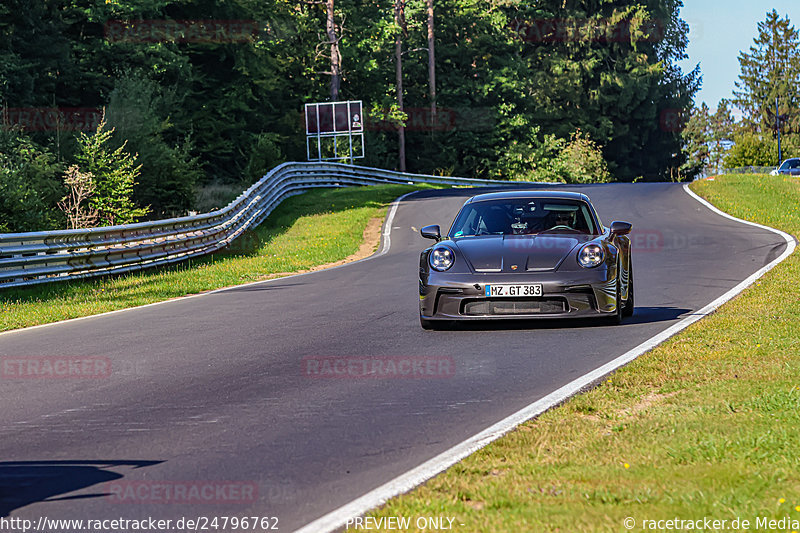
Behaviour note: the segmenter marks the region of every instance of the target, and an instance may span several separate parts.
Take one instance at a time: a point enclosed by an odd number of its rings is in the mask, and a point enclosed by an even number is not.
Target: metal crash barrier
[[[285,163],[276,167],[224,208],[208,213],[156,221],[86,229],[0,234],[0,288],[23,286],[128,272],[170,264],[211,253],[226,247],[247,230],[255,228],[285,199],[313,188],[418,183],[464,186],[486,186],[509,185],[509,181],[503,181],[417,175],[336,163]]]

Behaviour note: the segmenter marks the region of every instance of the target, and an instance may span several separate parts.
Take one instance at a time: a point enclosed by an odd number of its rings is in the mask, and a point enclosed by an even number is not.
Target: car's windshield
[[[779,169],[781,170],[785,170],[797,168],[800,166],[800,159],[788,159],[783,162]]]
[[[586,203],[581,201],[545,198],[515,198],[511,199],[480,201],[465,205],[457,216],[450,233],[450,238],[455,238],[484,235],[528,235],[546,232],[551,233],[566,232],[573,233],[596,234],[597,230],[593,217]]]

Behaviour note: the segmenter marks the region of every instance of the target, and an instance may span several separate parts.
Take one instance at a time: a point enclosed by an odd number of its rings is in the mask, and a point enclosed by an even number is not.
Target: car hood
[[[577,234],[549,234],[541,235],[521,235],[481,236],[461,238],[454,241],[463,256],[475,272],[509,272],[532,271],[554,271],[570,253],[580,245],[596,238],[598,236]]]

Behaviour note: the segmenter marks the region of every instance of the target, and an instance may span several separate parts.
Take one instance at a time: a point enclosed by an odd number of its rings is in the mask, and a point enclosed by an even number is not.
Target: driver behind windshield
[[[554,228],[559,226],[566,227],[572,229],[573,225],[573,217],[572,213],[565,211],[558,211],[555,215]]]
[[[542,232],[559,231],[566,231],[592,234],[594,225],[590,222],[591,218],[586,207],[576,202],[553,200],[542,201],[527,199],[514,201],[493,201],[479,202],[462,211],[453,225],[452,234],[454,238],[487,235],[534,235]]]

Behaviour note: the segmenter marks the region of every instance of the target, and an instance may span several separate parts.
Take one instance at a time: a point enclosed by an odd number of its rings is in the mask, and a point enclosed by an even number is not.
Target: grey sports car
[[[477,195],[467,200],[456,217],[447,235],[442,236],[438,224],[421,228],[421,235],[437,242],[421,253],[419,270],[420,322],[423,328],[430,329],[452,320],[604,317],[617,324],[634,310],[633,268],[631,260],[630,223],[617,221],[605,229],[587,196],[576,192],[546,191],[511,191]]]

